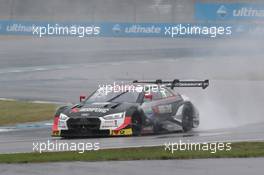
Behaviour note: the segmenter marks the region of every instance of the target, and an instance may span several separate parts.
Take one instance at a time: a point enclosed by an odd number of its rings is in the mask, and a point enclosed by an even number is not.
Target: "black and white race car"
[[[199,81],[181,81],[176,79],[172,81],[164,81],[160,80],[152,81],[135,81],[132,83],[110,88],[102,87],[99,88],[87,98],[83,96],[80,97],[80,103],[72,106],[61,106],[56,112],[52,129],[52,136],[66,137],[101,136],[115,136],[132,135],[137,136],[146,133],[158,133],[178,130],[180,129],[186,132],[199,126],[199,114],[195,106],[189,99],[173,90],[176,87],[202,87],[204,90],[209,84],[209,80]]]

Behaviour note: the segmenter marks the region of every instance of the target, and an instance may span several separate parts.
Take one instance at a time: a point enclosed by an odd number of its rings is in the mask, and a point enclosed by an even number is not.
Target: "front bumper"
[[[54,118],[54,123],[52,129],[52,134],[50,134],[54,137],[87,137],[108,136],[128,136],[132,135],[131,121],[131,117],[125,117],[124,121],[121,125],[114,129],[112,129],[106,128],[102,129],[101,121],[102,122],[99,118],[71,118],[67,120],[67,125],[66,129],[62,129],[58,127],[59,119]]]
[[[91,137],[108,136],[131,136],[132,134],[132,129],[130,128],[126,128],[128,129],[114,130],[64,130],[52,131],[52,136],[55,137]]]

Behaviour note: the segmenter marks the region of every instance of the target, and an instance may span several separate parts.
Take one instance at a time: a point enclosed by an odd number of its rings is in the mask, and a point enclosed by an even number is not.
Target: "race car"
[[[136,136],[147,133],[156,133],[169,132],[177,130],[181,130],[185,132],[189,131],[193,128],[199,127],[199,115],[198,111],[194,105],[186,96],[174,91],[174,87],[202,87],[204,90],[209,84],[209,80],[199,81],[184,81],[176,79],[172,81],[164,81],[160,80],[152,81],[138,81],[136,80],[131,83],[119,85],[100,87],[88,97],[82,96],[80,98],[80,103],[72,106],[63,106],[58,108],[55,114],[54,121],[52,128],[52,136],[56,136],[68,138],[73,137],[115,136],[127,136],[131,135]]]

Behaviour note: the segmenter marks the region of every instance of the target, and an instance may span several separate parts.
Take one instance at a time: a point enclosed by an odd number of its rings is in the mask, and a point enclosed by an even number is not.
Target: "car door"
[[[143,100],[142,108],[146,116],[151,120],[165,120],[169,117],[173,116],[175,112],[176,111],[174,101],[175,101],[174,97],[175,98],[173,94],[165,92],[160,88],[159,87],[157,91],[152,91],[148,92],[152,95],[152,100],[146,99]]]

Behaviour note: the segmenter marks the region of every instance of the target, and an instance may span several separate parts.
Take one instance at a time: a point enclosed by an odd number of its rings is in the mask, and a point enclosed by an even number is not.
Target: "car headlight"
[[[68,130],[67,124],[67,120],[70,118],[66,115],[61,113],[59,117],[58,125],[58,129],[61,130]]]
[[[61,113],[59,117],[59,120],[67,120],[69,117],[66,115],[62,113]]]
[[[125,112],[120,113],[110,114],[103,117],[105,120],[119,119],[123,118],[125,116]]]

